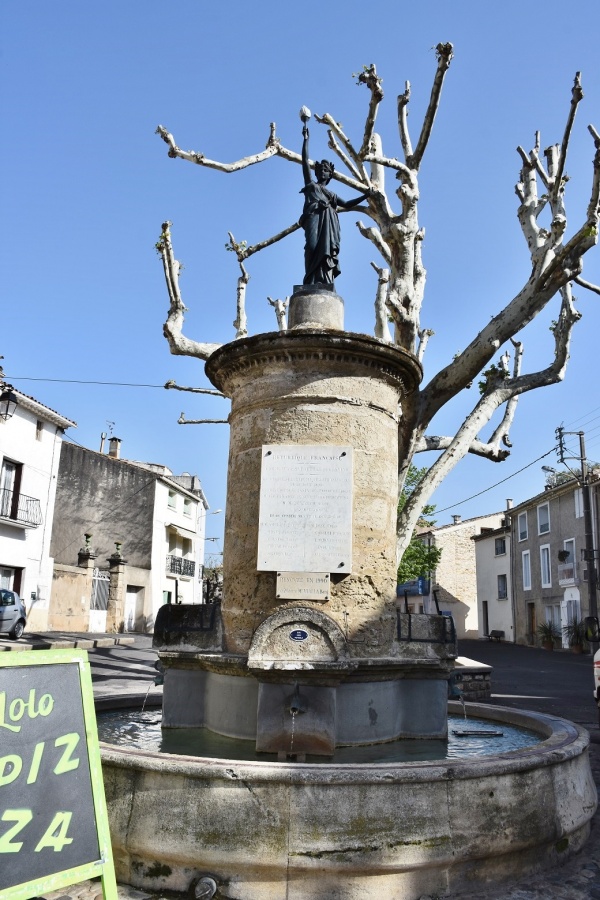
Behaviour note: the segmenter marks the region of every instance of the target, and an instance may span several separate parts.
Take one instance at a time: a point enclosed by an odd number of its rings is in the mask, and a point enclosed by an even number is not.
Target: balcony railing
[[[177,556],[167,556],[166,563],[167,573],[172,574],[180,575],[184,577],[193,577],[195,573],[195,561]]]
[[[39,500],[13,491],[8,489],[0,489],[0,518],[11,520],[20,525],[32,527],[36,527],[40,525],[42,521],[41,507]]]
[[[577,576],[577,565],[575,561],[560,563],[558,565],[558,578],[560,586],[567,585],[575,585],[579,583],[579,579]]]

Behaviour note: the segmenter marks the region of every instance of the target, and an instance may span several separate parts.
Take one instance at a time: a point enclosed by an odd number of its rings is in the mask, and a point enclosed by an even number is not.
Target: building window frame
[[[540,575],[542,588],[551,588],[552,586],[551,566],[550,553],[550,544],[545,544],[540,546]]]
[[[524,541],[528,539],[528,521],[527,512],[525,511],[518,514],[517,522],[518,538],[518,542]]]
[[[522,551],[522,572],[523,590],[531,590],[532,586],[531,581],[531,554],[529,550]]]
[[[497,578],[498,600],[508,600],[508,579],[506,574],[498,574]]]
[[[550,514],[550,506],[548,502],[537,505],[537,515],[538,535],[545,535],[549,533],[551,529]]]

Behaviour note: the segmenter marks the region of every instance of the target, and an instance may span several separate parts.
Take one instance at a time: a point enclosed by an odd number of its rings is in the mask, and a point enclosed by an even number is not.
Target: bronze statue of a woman
[[[309,161],[309,132],[306,122],[307,117],[302,116],[304,122],[303,132],[302,164],[305,186],[301,190],[305,197],[303,210],[300,223],[305,233],[305,269],[304,284],[323,284],[333,286],[335,277],[340,274],[339,261],[340,237],[340,227],[337,208],[349,209],[353,208],[370,195],[370,190],[349,201],[345,201],[326,187],[334,174],[334,166],[332,162],[325,160],[315,163],[316,183],[312,179]]]

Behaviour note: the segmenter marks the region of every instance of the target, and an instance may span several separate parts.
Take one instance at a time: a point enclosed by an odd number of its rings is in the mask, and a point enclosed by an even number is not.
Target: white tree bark
[[[510,453],[510,429],[520,394],[560,380],[564,377],[572,330],[580,315],[573,304],[572,282],[598,294],[600,288],[582,278],[584,254],[598,242],[600,182],[600,135],[593,126],[588,126],[595,148],[587,213],[576,231],[567,237],[565,168],[570,137],[582,94],[580,74],[576,74],[563,139],[540,154],[539,132],[529,153],[518,147],[522,170],[515,190],[520,203],[516,214],[531,257],[531,271],[521,289],[470,341],[457,357],[403,404],[399,428],[399,490],[415,453],[436,450],[439,454],[406,505],[399,519],[398,552],[402,556],[422,507],[452,468],[469,452],[499,462]],[[402,160],[384,153],[375,124],[384,93],[375,66],[367,66],[356,76],[358,84],[368,88],[369,102],[359,149],[330,113],[314,117],[328,129],[329,145],[347,171],[336,171],[333,179],[357,191],[370,193],[367,205],[358,208],[371,222],[357,221],[358,230],[380,253],[384,265],[372,264],[378,275],[375,303],[375,335],[381,340],[393,342],[423,360],[432,330],[420,322],[426,279],[422,256],[425,233],[418,220],[420,167],[431,136],[453,51],[452,44],[437,44],[437,69],[416,145],[411,140],[407,114],[411,96],[409,81],[397,100],[397,118]],[[546,369],[527,374],[522,374],[523,347],[518,337],[523,328],[556,297],[561,305],[554,327],[554,351]],[[219,345],[188,342],[181,333],[184,309],[178,290],[178,265],[173,257],[167,228],[158,245],[165,268],[171,306],[165,330],[172,352],[206,357]],[[162,126],[156,129],[169,148],[169,155],[224,172],[235,172],[277,156],[299,165],[302,156],[282,146],[272,122],[265,149],[231,163],[217,162],[197,152],[180,150],[173,136]],[[458,393],[477,384],[481,392],[478,401],[453,436],[432,436],[427,433],[434,416]],[[243,275],[238,281],[237,337],[246,332],[244,304],[248,275],[242,264],[253,254],[277,242],[300,227],[297,222],[278,234],[249,246],[230,239]],[[486,443],[478,435],[502,406],[503,415]],[[385,186],[388,169],[396,182],[395,198],[392,203]],[[541,227],[540,214],[550,211],[550,228]],[[388,313],[394,320],[393,340],[388,327]],[[511,370],[507,347],[515,353]]]
[[[287,311],[289,304],[289,296],[284,300],[274,299],[267,297],[269,304],[274,308],[279,330],[282,331],[287,331]]]
[[[183,303],[179,288],[179,276],[182,265],[174,258],[170,234],[170,222],[164,222],[162,228],[161,235],[156,245],[156,249],[162,260],[170,303],[167,319],[163,327],[163,332],[169,344],[171,354],[178,355],[194,356],[206,360],[221,344],[199,342],[191,340],[185,337],[182,332],[186,308]]]

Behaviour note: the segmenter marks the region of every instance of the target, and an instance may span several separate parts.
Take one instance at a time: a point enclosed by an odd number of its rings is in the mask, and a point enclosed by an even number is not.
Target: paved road
[[[591,735],[590,758],[596,783],[600,790],[600,731],[598,727],[598,712],[592,698],[592,658],[561,651],[548,652],[540,649],[480,641],[460,641],[459,651],[461,655],[493,666],[491,703],[566,717],[587,728]],[[600,900],[600,811],[592,821],[592,834],[583,851],[562,867],[548,870],[510,885],[494,886],[472,893],[454,894],[444,900],[572,900]],[[131,646],[101,647],[89,650],[95,694],[101,696],[111,693],[142,693],[149,689],[154,693],[161,690],[153,686],[155,653],[151,648],[151,638],[139,635]],[[46,895],[46,900],[101,900],[98,883],[90,883]],[[158,900],[180,896],[167,891],[153,894],[119,885],[120,900]],[[423,896],[420,900],[441,900],[441,898]]]
[[[597,731],[599,713],[593,700],[593,668],[591,655],[577,655],[567,651],[547,651],[543,649],[488,641],[462,640],[459,644],[459,654],[492,666],[492,703],[513,708],[528,709],[543,713],[565,717],[587,728],[592,733]]]

